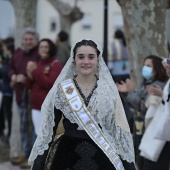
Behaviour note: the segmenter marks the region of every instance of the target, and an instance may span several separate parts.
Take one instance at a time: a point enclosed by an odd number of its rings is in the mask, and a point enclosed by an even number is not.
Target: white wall
[[[103,47],[103,35],[104,25],[103,27],[104,19],[104,0],[78,0],[78,6],[84,14],[84,16],[88,16],[85,21],[84,19],[83,19],[73,24],[70,37],[71,43],[83,38],[90,38],[95,40],[96,41]],[[50,3],[46,0],[40,0],[38,1],[37,12],[37,24],[36,28],[40,35],[40,38],[49,38],[54,41],[55,41],[57,34],[60,30],[60,18],[58,13]],[[111,54],[111,50],[110,45],[113,39],[113,35],[116,27],[119,26],[123,26],[122,16],[120,7],[119,6],[116,1],[117,0],[108,0],[108,46],[109,54]],[[4,37],[8,36],[10,30],[15,28],[15,24],[14,13],[12,7],[8,1],[0,1],[0,39],[2,34],[3,38]],[[56,24],[56,30],[52,32],[51,30],[50,32],[51,23],[54,21]],[[84,23],[92,25],[90,29],[84,29],[83,27]],[[75,1],[76,0],[64,0],[62,1],[69,2],[71,6],[73,6]]]
[[[103,47],[103,39],[104,25],[103,27],[104,19],[104,0],[78,0],[78,6],[84,14],[84,16],[88,16],[86,20],[82,19],[74,23],[71,30],[70,40],[72,45],[74,42],[83,38],[90,38],[95,40],[96,41]],[[37,15],[37,29],[40,34],[41,39],[42,38],[47,37],[53,39],[51,40],[55,40],[57,34],[60,30],[59,14],[56,11],[47,0],[39,0]],[[116,27],[123,27],[123,24],[121,10],[119,6],[115,0],[108,0],[108,45],[109,55],[111,54],[111,50],[110,45],[113,39],[113,35]],[[56,32],[50,32],[50,23],[52,19],[56,20],[57,24],[57,28]],[[84,29],[83,27],[84,23],[90,23],[91,27],[90,29]],[[74,1],[72,0],[62,0],[68,3],[72,6],[74,5]]]
[[[58,13],[50,3],[45,0],[40,0],[38,1],[37,10],[37,28],[36,28],[40,35],[40,38],[49,38],[54,41],[56,40],[57,34],[60,30],[60,20],[59,15]],[[56,23],[56,31],[52,31],[50,30],[52,21]]]
[[[104,0],[80,0],[82,1],[78,1],[78,5],[85,15],[87,14],[91,16],[91,29],[83,29],[82,24],[83,19],[79,21],[78,21],[74,24],[73,24],[71,32],[71,41],[72,43],[76,41],[77,40],[84,38],[91,38],[95,40],[103,47],[103,39],[104,25],[103,27],[104,21]],[[121,10],[119,6],[115,0],[108,0],[108,47],[109,53],[110,55],[111,51],[110,45],[113,39],[113,35],[116,27],[117,28],[120,24],[121,28],[123,25]]]

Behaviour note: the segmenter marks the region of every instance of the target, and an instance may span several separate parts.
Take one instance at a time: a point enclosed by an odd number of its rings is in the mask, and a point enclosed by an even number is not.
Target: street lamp
[[[103,40],[104,38],[103,43],[104,41],[103,47],[104,45],[103,50],[103,57],[106,64],[107,64],[108,57],[107,59],[108,53],[108,48],[107,50],[108,44],[108,0],[104,0],[104,35]]]

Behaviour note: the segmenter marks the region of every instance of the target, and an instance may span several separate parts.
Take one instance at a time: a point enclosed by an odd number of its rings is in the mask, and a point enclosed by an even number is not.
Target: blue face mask
[[[149,79],[152,77],[152,68],[147,66],[143,66],[142,71],[142,76],[146,79],[148,80]]]

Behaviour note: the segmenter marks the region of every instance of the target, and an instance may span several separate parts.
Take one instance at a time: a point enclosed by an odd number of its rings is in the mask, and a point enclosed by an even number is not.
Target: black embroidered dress
[[[48,166],[50,163],[51,169],[52,170],[116,170],[114,166],[110,161],[103,151],[97,146],[84,130],[77,130],[78,126],[77,124],[72,124],[69,120],[64,117],[63,122],[65,132],[56,142],[52,142],[50,143],[52,150],[52,152],[49,156],[48,154],[49,150],[49,149],[45,151],[43,155],[40,155],[35,159],[34,164],[32,169],[35,170],[49,170]],[[74,82],[80,94],[83,99],[86,106],[88,106],[89,101],[93,93],[97,86],[97,82],[95,85],[89,96],[86,98],[79,87],[74,77]],[[57,127],[62,116],[62,112],[59,110],[55,109],[54,113],[55,115],[55,123],[54,132],[56,131]],[[122,161],[124,166],[125,170],[135,170],[135,167],[133,163],[129,163],[125,161]],[[48,158],[47,160],[47,154]]]

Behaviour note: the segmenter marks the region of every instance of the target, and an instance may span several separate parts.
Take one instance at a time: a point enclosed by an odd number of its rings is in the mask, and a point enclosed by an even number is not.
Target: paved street
[[[5,163],[1,163],[0,166],[0,170],[22,170],[18,167],[20,166],[11,166],[13,165],[9,162],[3,162]]]
[[[12,128],[12,132],[10,140],[10,148],[9,150],[9,145],[5,144],[0,140],[0,170],[21,170],[19,166],[14,166],[10,163],[9,159],[10,155],[11,157],[15,157],[19,155],[21,155],[21,146],[19,126],[19,118],[18,114],[16,110],[16,105],[14,101],[13,106],[13,119]],[[29,168],[28,170],[30,170]]]

